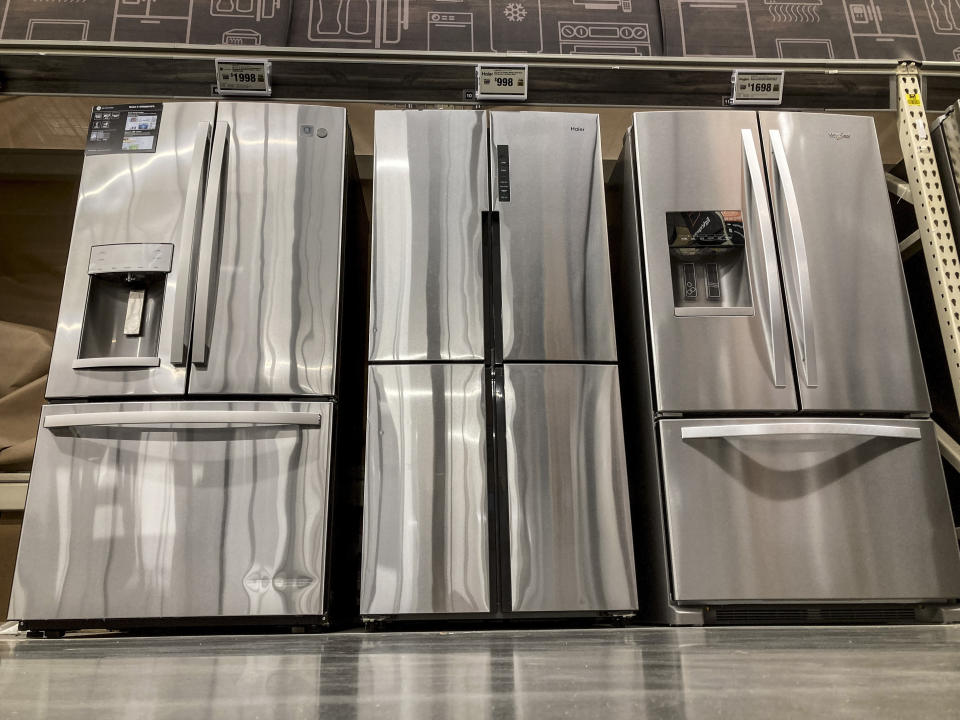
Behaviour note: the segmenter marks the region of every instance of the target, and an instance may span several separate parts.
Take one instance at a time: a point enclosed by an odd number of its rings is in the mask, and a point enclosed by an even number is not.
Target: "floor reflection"
[[[956,712],[960,698],[960,627],[925,627],[566,630],[466,632],[132,638],[120,636],[58,640],[0,639],[0,716],[94,718],[111,717],[164,718],[201,717],[259,718],[304,717],[419,720],[462,718],[525,720],[566,717],[615,718],[785,718],[819,716],[870,717],[944,717]]]

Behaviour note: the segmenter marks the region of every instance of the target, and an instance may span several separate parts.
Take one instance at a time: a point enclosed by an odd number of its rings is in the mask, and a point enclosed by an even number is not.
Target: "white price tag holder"
[[[784,79],[784,70],[764,70],[760,71],[748,70],[734,70],[732,77],[732,91],[730,101],[730,105],[778,105],[782,103]]]
[[[216,69],[217,93],[222,96],[270,96],[272,92],[271,81],[271,64],[270,60],[217,58],[215,62]]]
[[[523,101],[527,100],[528,80],[528,65],[488,64],[476,65],[476,92],[475,96],[477,100],[508,100]]]

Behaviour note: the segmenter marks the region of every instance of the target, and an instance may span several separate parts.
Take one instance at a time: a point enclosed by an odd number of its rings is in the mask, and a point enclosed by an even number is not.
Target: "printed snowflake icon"
[[[527,11],[523,4],[518,2],[510,2],[505,7],[503,13],[509,22],[522,22],[525,18],[527,14]]]

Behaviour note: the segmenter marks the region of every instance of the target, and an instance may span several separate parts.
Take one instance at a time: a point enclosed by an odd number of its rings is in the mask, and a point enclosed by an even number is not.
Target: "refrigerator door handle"
[[[799,306],[796,313],[799,318],[800,330],[799,355],[804,371],[804,380],[807,387],[818,387],[818,377],[813,320],[812,290],[810,282],[808,265],[797,197],[780,131],[770,129],[770,136],[773,158],[772,186],[771,190],[778,219],[782,217],[780,199],[782,195],[786,205],[786,226],[789,231],[780,235],[785,238],[789,234],[792,252],[795,277],[790,279],[796,284],[794,295]]]
[[[681,436],[682,440],[704,439],[751,438],[807,435],[858,436],[902,439],[914,441],[921,439],[921,431],[918,427],[857,423],[796,422],[798,423],[756,423],[704,426],[706,425],[681,427]]]
[[[200,240],[200,256],[198,272],[198,284],[194,320],[194,339],[191,352],[191,361],[197,365],[203,365],[207,361],[210,332],[211,305],[215,300],[213,289],[219,265],[219,239],[221,227],[221,215],[220,211],[223,174],[230,128],[228,122],[218,121],[215,126],[212,154],[208,176]]]
[[[186,192],[186,203],[180,238],[178,245],[179,255],[177,275],[177,292],[174,301],[170,353],[170,362],[174,365],[184,365],[187,361],[187,349],[191,329],[192,313],[192,303],[195,292],[195,278],[194,271],[196,260],[197,236],[203,212],[203,183],[207,149],[210,133],[210,122],[200,122],[197,126]]]
[[[762,172],[753,132],[744,128],[741,132],[743,165],[742,172],[743,179],[742,194],[743,217],[747,237],[755,237],[750,228],[756,215],[761,247],[760,262],[766,294],[766,306],[764,329],[767,339],[775,387],[786,387],[786,331],[784,311],[781,299],[771,216]]]
[[[46,416],[43,426],[48,429],[75,427],[177,424],[201,424],[206,425],[221,424],[277,425],[320,426],[322,417],[314,412],[300,412],[229,410],[155,410],[147,411],[91,412]]]

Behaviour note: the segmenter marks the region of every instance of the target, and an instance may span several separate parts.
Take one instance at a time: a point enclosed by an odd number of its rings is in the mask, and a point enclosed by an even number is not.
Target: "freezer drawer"
[[[43,410],[11,602],[11,617],[25,620],[323,615],[332,410],[331,403],[211,402],[160,402],[45,406]]]
[[[506,421],[511,589],[513,611],[624,611],[638,608],[618,375],[616,365],[521,365],[505,366],[504,398]]]
[[[201,236],[189,388],[190,394],[308,395],[334,396],[343,241],[347,140],[346,115],[344,109],[279,103],[220,102],[218,108]]]
[[[483,360],[482,213],[489,208],[486,142],[486,113],[454,110],[450,111],[376,111],[375,118],[373,239],[372,252],[370,360],[411,361]]]
[[[892,217],[874,123],[871,118],[829,114],[761,112],[760,119],[785,292],[792,333],[801,408],[806,412],[851,412],[930,413],[930,405]]]
[[[490,112],[490,160],[493,209],[499,212],[500,273],[502,314],[503,356],[506,361],[616,361],[616,349],[598,116],[588,114],[524,112]]]
[[[483,366],[478,364],[370,366],[362,558],[361,615],[488,612],[489,608],[488,514]]]
[[[679,603],[846,601],[907,601],[960,597],[960,558],[932,421],[836,420],[721,419],[660,421],[661,454],[674,598]]]

